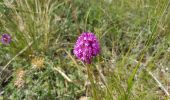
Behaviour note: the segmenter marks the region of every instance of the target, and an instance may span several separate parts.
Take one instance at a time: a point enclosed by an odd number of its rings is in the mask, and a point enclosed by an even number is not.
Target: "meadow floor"
[[[4,0],[0,0],[0,36],[1,40],[0,45],[0,100],[92,100],[163,100],[170,100],[170,0]],[[75,55],[74,46],[79,36],[85,32],[90,32],[94,33],[100,45],[100,53],[91,58],[91,63],[87,65],[87,61],[82,61]],[[82,44],[82,48],[85,48],[86,44]],[[83,53],[87,53],[84,49]],[[90,55],[91,52],[87,50]]]

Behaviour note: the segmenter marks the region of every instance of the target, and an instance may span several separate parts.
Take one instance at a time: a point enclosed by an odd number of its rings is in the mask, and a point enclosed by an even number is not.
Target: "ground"
[[[11,36],[11,42],[7,44],[0,42],[0,99],[7,99],[18,100],[23,99],[30,100],[44,100],[48,99],[53,100],[72,100],[81,99],[122,100],[168,100],[170,97],[170,41],[170,0],[8,0],[4,1],[0,1],[0,31],[1,39],[3,38],[3,34],[7,34]],[[73,52],[74,46],[78,37],[84,32],[90,32],[94,33],[100,43],[101,51],[97,56],[92,58],[92,63],[89,65],[77,58]]]

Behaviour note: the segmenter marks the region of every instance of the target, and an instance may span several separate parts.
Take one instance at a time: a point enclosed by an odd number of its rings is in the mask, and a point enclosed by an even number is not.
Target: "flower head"
[[[4,44],[9,44],[11,41],[11,36],[8,34],[3,34],[1,38],[1,42]]]
[[[75,45],[74,48],[73,52],[76,57],[81,60],[89,64],[91,63],[91,59],[95,56],[100,53],[100,46],[98,41],[96,37],[93,33],[87,32],[83,33],[78,37],[78,40],[77,40]]]
[[[39,56],[36,57],[31,60],[31,65],[32,63],[33,68],[35,68],[39,70],[43,69],[44,67],[44,58],[42,57],[37,57]]]
[[[25,71],[22,69],[18,69],[16,72],[16,78],[14,82],[14,86],[18,87],[16,88],[20,88],[24,87],[25,79],[24,81]]]

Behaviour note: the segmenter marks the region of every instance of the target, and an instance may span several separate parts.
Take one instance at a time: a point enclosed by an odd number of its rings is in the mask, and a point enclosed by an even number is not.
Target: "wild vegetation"
[[[5,0],[0,2],[0,30],[1,40],[5,38],[5,40],[0,42],[0,100],[23,100],[21,99],[30,100],[86,100],[91,99],[100,100],[168,100],[170,97],[170,17],[170,0]],[[90,32],[94,33],[100,44],[100,53],[92,59],[91,64],[87,64],[76,57],[73,52],[74,46],[78,38],[83,32]],[[11,39],[8,42],[6,39]]]

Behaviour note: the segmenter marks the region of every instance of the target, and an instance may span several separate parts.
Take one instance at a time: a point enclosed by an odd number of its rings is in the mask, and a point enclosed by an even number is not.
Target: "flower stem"
[[[89,79],[92,86],[90,87],[92,87],[94,100],[99,100],[98,96],[97,95],[96,85],[95,85],[93,77],[93,72],[91,68],[91,67],[90,63],[88,66],[87,64],[87,69],[88,79]]]

